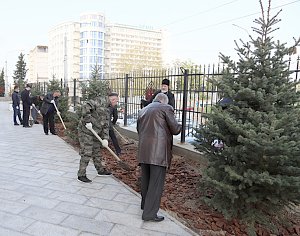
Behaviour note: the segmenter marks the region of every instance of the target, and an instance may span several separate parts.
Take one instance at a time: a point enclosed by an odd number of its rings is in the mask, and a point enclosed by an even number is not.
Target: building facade
[[[162,57],[163,39],[163,30],[155,30],[148,27],[138,27],[120,24],[108,24],[106,27],[105,54],[105,70],[106,74],[117,73],[129,73],[132,71],[161,68],[163,61]]]
[[[99,13],[85,13],[80,16],[80,79],[86,80],[90,78],[93,71],[96,69],[100,72],[99,74],[100,78],[103,78],[104,68],[104,48],[105,26],[105,18],[103,14]]]
[[[80,60],[80,22],[67,22],[59,25],[51,29],[48,36],[49,41],[48,74],[49,80],[54,79],[59,80],[63,80],[64,87],[69,87],[67,88],[72,89],[73,85],[73,80],[79,78]]]
[[[110,23],[106,23],[106,19],[103,13],[84,13],[80,15],[80,21],[63,23],[52,28],[49,33],[49,40],[48,79],[63,79],[64,83],[71,89],[73,79],[78,79],[84,81],[90,79],[93,71],[97,70],[100,79],[105,78],[109,78],[110,74],[123,73],[129,73],[133,71],[149,69],[156,69],[162,67],[163,59],[162,53],[163,45],[163,31],[149,28]]]
[[[41,83],[49,81],[48,76],[48,46],[37,45],[34,49],[33,49],[29,52],[28,59],[28,64],[27,81],[30,83],[36,83],[41,82]]]

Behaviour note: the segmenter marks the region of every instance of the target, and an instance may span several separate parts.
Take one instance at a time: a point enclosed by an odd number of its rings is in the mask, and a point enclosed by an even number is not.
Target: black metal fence
[[[170,88],[175,98],[175,114],[177,119],[182,125],[181,142],[184,143],[187,137],[193,137],[196,128],[197,128],[205,122],[203,114],[211,112],[211,108],[220,100],[220,92],[216,86],[210,81],[221,77],[225,68],[220,65],[207,66],[198,66],[188,69],[181,68],[173,69],[152,71],[152,70],[127,74],[110,75],[110,79],[106,78],[109,83],[111,89],[119,94],[119,116],[123,120],[124,126],[129,126],[134,124],[137,118],[138,112],[141,108],[141,99],[147,99],[158,89],[160,89],[162,79],[170,79]],[[71,97],[74,108],[78,105],[84,102],[82,98],[81,87],[78,79],[74,79],[71,88],[67,94]],[[300,68],[300,59],[299,57],[294,61],[289,60],[289,66],[291,73],[291,78],[297,81]],[[61,87],[63,85],[61,80]],[[42,88],[46,91],[45,87]]]

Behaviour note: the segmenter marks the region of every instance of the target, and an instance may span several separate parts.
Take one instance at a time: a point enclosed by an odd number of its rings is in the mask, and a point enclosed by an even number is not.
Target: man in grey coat
[[[159,209],[166,175],[166,170],[170,168],[172,156],[172,136],[180,133],[181,127],[176,120],[174,114],[174,110],[172,106],[168,105],[168,96],[162,93],[157,94],[152,103],[140,110],[137,122],[137,129],[139,137],[138,156],[138,161],[141,168],[141,196],[142,194],[141,209],[143,210],[142,219],[145,221],[151,221],[158,222],[164,220],[164,216],[158,216],[157,213]]]

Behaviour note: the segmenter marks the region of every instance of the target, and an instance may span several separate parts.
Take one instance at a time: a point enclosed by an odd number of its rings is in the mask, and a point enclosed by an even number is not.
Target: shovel
[[[40,109],[39,111],[33,103],[32,106],[38,113],[38,114],[42,116],[41,111],[40,113]]]
[[[29,126],[31,126],[32,127],[34,123],[34,120],[31,113],[31,108],[30,110],[29,118],[28,122]]]
[[[91,123],[88,123],[85,125],[87,129],[91,131],[97,139],[101,142],[102,146],[104,146],[113,156],[117,161],[117,162],[120,166],[122,168],[127,171],[129,171],[132,169],[127,165],[129,164],[127,164],[120,159],[109,147],[105,145],[103,145],[103,141],[97,133],[93,128]]]
[[[121,134],[114,126],[113,128],[116,133],[117,131],[117,133],[125,142],[124,146],[131,145],[135,143],[133,142],[129,142],[129,140],[127,139],[122,135]]]
[[[55,103],[56,102],[52,103],[54,106],[57,112],[58,117],[59,115],[60,120],[63,125],[64,129],[66,129],[66,127],[63,121],[59,111]]]

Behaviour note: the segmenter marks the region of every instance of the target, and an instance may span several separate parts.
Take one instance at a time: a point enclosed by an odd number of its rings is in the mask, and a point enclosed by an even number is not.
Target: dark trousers
[[[117,155],[119,155],[121,153],[121,149],[118,143],[117,137],[116,136],[114,132],[114,130],[110,129],[109,130],[109,135],[111,139],[115,150]]]
[[[18,124],[17,119],[16,120],[17,116],[19,120],[22,125],[23,121],[21,117],[20,109],[18,106],[18,108],[15,106],[13,106],[13,112],[14,110],[13,117],[14,124]]]
[[[141,207],[143,210],[142,219],[147,220],[155,218],[159,209],[165,180],[166,172],[166,167],[153,165],[149,164],[141,164],[141,197],[142,195]]]
[[[29,125],[29,120],[30,110],[30,106],[26,105],[23,104],[23,127],[28,127]]]
[[[47,134],[48,134],[49,129],[50,127],[50,132],[53,134],[55,134],[54,119],[54,112],[48,112],[44,115],[43,116],[43,123],[44,133]],[[48,125],[49,123],[49,127]]]

